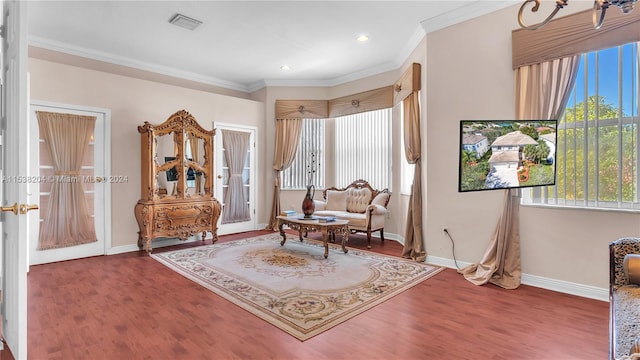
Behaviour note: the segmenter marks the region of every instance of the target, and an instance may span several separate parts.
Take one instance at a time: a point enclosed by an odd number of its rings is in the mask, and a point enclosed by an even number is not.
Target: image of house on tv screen
[[[534,121],[514,120],[488,121],[482,120],[460,122],[459,192],[555,185],[556,132],[557,120],[538,120]]]

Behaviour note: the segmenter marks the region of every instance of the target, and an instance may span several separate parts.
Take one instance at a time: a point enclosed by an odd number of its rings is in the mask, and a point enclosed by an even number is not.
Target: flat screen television
[[[166,175],[167,181],[176,181],[178,180],[178,176],[176,167],[174,167],[166,171]],[[187,180],[195,180],[196,178],[196,173],[193,168],[188,168],[187,173]],[[165,163],[177,159],[174,157],[165,157]],[[192,158],[187,160],[192,161]]]
[[[557,120],[461,120],[460,124],[459,139],[459,172],[458,191],[461,192],[555,185],[556,173],[556,138]]]

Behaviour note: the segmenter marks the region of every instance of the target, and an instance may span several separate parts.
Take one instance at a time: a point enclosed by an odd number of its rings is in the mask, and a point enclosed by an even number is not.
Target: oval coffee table
[[[312,232],[322,232],[322,240],[325,248],[324,257],[328,258],[328,242],[329,236],[334,237],[335,233],[342,234],[342,239],[341,246],[345,254],[349,251],[345,246],[349,236],[350,231],[348,226],[349,222],[348,220],[337,219],[329,222],[320,222],[319,218],[312,218],[310,219],[304,218],[304,215],[298,214],[297,215],[287,216],[277,216],[278,222],[278,228],[283,238],[281,245],[283,246],[287,239],[282,226],[286,225],[293,230],[297,230],[299,233],[299,237],[300,241],[303,241],[302,234]]]

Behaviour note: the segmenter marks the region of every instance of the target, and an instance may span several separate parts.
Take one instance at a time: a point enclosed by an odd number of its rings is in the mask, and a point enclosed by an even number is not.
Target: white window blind
[[[390,187],[391,167],[391,108],[340,117],[335,119],[335,171],[337,187],[344,187],[356,180],[361,179],[367,180],[374,188],[381,189]]]
[[[295,159],[290,167],[282,172],[282,189],[306,189],[306,184],[311,184],[318,188],[324,188],[324,163],[325,153],[324,149],[325,139],[325,121],[322,119],[303,119],[301,134]]]
[[[638,194],[640,175],[638,164],[640,149],[638,139],[640,132],[638,113],[638,64],[639,58],[637,42],[582,55],[578,77],[566,110],[558,125],[557,138],[556,186],[532,189],[523,192],[523,203],[553,205],[567,207],[630,209],[640,209]]]

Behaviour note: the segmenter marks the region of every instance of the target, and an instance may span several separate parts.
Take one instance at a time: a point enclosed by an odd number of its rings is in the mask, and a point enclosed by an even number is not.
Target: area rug
[[[337,246],[331,245],[328,258],[324,259],[324,247],[320,242],[306,239],[301,243],[297,237],[289,235],[284,247],[279,244],[283,237],[276,233],[251,238],[150,255],[157,261],[299,339],[304,341],[373,307],[436,274],[443,269],[417,262],[350,248],[346,254]]]

